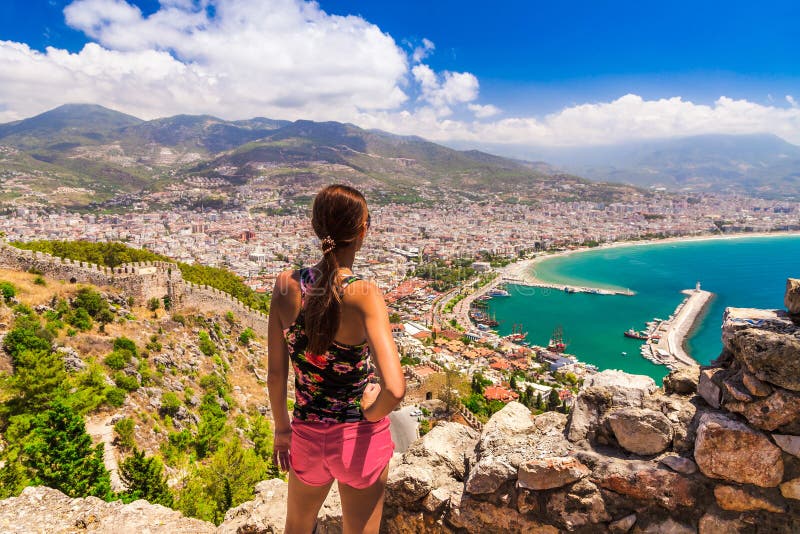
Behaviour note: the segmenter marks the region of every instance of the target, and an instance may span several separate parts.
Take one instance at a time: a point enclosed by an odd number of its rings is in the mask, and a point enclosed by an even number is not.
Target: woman
[[[321,243],[323,257],[315,267],[283,272],[276,280],[269,318],[269,396],[275,423],[273,461],[283,470],[290,471],[285,534],[308,534],[314,530],[317,514],[335,478],[338,482],[343,514],[344,533],[378,532],[382,513],[384,488],[394,447],[389,431],[388,415],[401,401],[405,392],[405,384],[382,293],[374,284],[355,276],[351,270],[355,255],[362,245],[371,222],[364,196],[352,187],[332,184],[316,194],[312,210],[312,226]],[[287,409],[287,382],[289,360],[295,372],[295,407],[291,424]],[[376,374],[380,377],[379,385],[374,383]]]

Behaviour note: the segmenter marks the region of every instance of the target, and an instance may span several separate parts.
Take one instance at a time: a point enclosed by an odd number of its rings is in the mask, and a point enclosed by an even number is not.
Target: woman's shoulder
[[[277,296],[287,295],[300,290],[301,269],[290,269],[281,272],[276,278],[275,285],[273,292],[273,301],[276,295]]]
[[[350,298],[355,303],[361,302],[365,303],[377,297],[383,298],[383,293],[374,281],[357,275],[352,275],[347,279],[347,283],[343,293]]]

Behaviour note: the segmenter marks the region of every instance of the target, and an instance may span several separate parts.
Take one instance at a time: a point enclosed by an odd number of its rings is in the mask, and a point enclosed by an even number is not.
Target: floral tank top
[[[299,420],[332,423],[364,421],[360,406],[361,397],[368,383],[375,378],[374,368],[371,362],[369,346],[366,341],[357,345],[346,345],[333,341],[325,354],[312,354],[307,350],[308,340],[304,323],[304,307],[306,290],[312,286],[314,282],[312,269],[305,268],[300,270],[301,308],[296,320],[284,332],[295,376],[295,404],[293,417]],[[361,278],[351,275],[342,281],[344,287]]]

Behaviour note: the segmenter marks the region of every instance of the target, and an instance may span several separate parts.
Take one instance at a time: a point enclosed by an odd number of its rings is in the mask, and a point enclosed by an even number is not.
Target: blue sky
[[[30,69],[0,77],[0,118],[12,119],[45,109],[60,98],[90,99],[146,118],[180,112],[207,112],[234,119],[238,114],[343,120],[403,133],[416,133],[441,141],[484,141],[489,143],[575,145],[708,133],[747,133],[767,131],[800,143],[800,63],[800,2],[684,2],[537,2],[414,1],[321,0],[318,7],[298,0],[5,0],[0,6],[0,39],[9,47],[0,59],[10,65],[52,63],[54,83],[69,83],[69,89],[36,99],[37,89],[27,79]],[[229,50],[236,60],[221,56],[219,49]],[[239,103],[225,101],[237,95]]]

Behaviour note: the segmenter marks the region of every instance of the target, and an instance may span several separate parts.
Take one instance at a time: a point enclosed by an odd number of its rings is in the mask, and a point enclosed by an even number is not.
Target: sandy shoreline
[[[504,268],[502,275],[507,278],[522,280],[525,284],[546,287],[578,287],[567,284],[541,280],[530,270],[534,265],[550,259],[592,251],[637,246],[648,246],[662,244],[719,240],[740,239],[753,237],[757,238],[791,236],[800,236],[800,232],[794,231],[792,232],[766,232],[738,233],[730,235],[716,235],[680,236],[660,239],[616,241],[608,244],[602,244],[596,247],[581,247],[548,254],[544,253],[533,258],[519,261],[510,264]],[[617,290],[628,289],[610,286],[591,286],[599,290]]]

